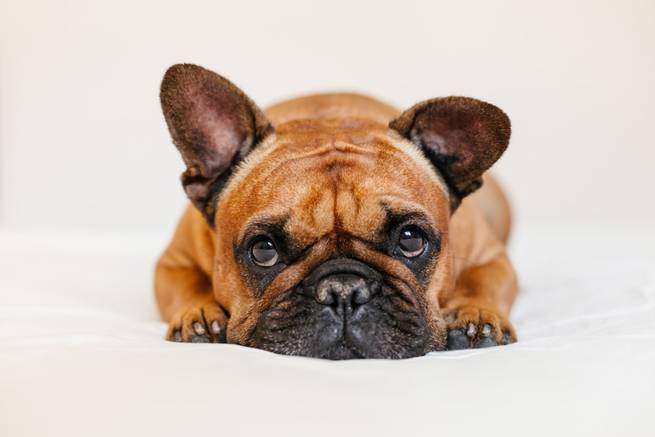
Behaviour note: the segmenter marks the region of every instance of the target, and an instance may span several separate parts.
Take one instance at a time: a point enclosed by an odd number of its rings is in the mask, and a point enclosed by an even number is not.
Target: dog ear
[[[231,174],[235,165],[249,153],[258,142],[273,131],[273,127],[262,112],[244,93],[228,80],[213,72],[192,64],[177,64],[169,68],[165,74],[161,86],[160,97],[163,113],[174,143],[181,154],[187,168],[180,178],[187,196],[204,215],[212,225],[215,209],[215,199]]]
[[[447,97],[428,100],[415,105],[390,122],[389,126],[416,144],[439,171],[448,185],[451,192],[451,209],[454,211],[464,197],[478,189],[482,184],[482,175],[494,162],[498,160],[507,147],[511,131],[510,120],[504,112],[491,104],[467,97]]]

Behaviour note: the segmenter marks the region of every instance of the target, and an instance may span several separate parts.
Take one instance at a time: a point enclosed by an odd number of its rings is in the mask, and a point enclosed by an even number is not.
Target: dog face
[[[413,107],[387,126],[358,118],[294,120],[272,127],[262,112],[241,91],[220,76],[196,66],[180,65],[169,68],[162,85],[162,105],[171,134],[188,167],[181,180],[189,197],[215,231],[216,254],[213,282],[217,300],[229,312],[228,341],[285,354],[330,358],[406,358],[445,348],[445,326],[439,314],[438,294],[454,285],[448,235],[448,218],[462,197],[479,187],[481,174],[502,154],[509,137],[509,122],[500,109],[469,98],[434,99]]]
[[[237,288],[240,302],[229,309],[231,316],[228,332],[247,345],[287,354],[333,358],[414,356],[442,347],[443,329],[433,295],[448,277],[449,267],[447,240],[448,197],[437,178],[395,146],[384,128],[361,121],[349,120],[347,124],[334,120],[293,122],[277,127],[277,132],[236,174],[219,201],[215,221],[220,259],[231,260],[222,264],[215,277],[217,284],[231,283],[230,289],[218,291],[231,294]]]

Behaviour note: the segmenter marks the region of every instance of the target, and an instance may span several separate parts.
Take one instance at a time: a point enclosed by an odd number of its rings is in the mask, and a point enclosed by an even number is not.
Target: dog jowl
[[[168,340],[195,342],[229,342],[285,354],[337,359],[358,358],[407,358],[437,350],[488,346],[513,342],[516,337],[507,317],[516,292],[516,278],[503,246],[509,231],[509,207],[497,184],[483,173],[500,157],[509,142],[510,120],[497,107],[471,98],[450,97],[427,100],[403,112],[369,97],[352,94],[321,94],[289,100],[262,111],[242,91],[221,76],[197,66],[184,64],[169,68],[161,85],[161,103],[171,136],[186,165],[181,181],[190,202],[166,251],[159,260],[156,272],[156,294],[162,317],[169,322]]]

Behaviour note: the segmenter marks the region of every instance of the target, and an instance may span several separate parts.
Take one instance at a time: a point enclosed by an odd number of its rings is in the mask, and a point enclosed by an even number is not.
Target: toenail
[[[466,333],[468,337],[474,337],[477,331],[477,327],[475,324],[471,323],[469,325]]]
[[[199,335],[201,335],[205,333],[205,330],[203,326],[198,322],[194,322],[193,324],[193,328],[195,332]]]
[[[179,342],[181,342],[182,339],[181,332],[178,330],[174,332],[174,341]]]
[[[213,334],[219,334],[221,330],[219,323],[216,320],[212,322],[210,327]]]
[[[491,325],[487,324],[483,325],[482,334],[484,337],[488,337],[491,333],[492,328]]]

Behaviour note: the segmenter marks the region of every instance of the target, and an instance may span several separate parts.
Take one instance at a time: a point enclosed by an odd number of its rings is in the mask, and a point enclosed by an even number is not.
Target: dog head
[[[482,173],[501,156],[510,138],[509,120],[499,108],[470,98],[452,97],[424,101],[404,112],[387,125],[372,120],[353,117],[298,119],[272,125],[264,114],[243,92],[221,76],[200,67],[185,64],[172,66],[165,75],[161,90],[162,107],[171,135],[187,165],[181,181],[190,200],[206,218],[215,236],[214,287],[217,300],[229,314],[227,341],[281,353],[336,359],[363,357],[400,358],[416,356],[445,347],[445,327],[438,304],[439,292],[454,286],[448,228],[449,219],[463,197],[480,187]]]

